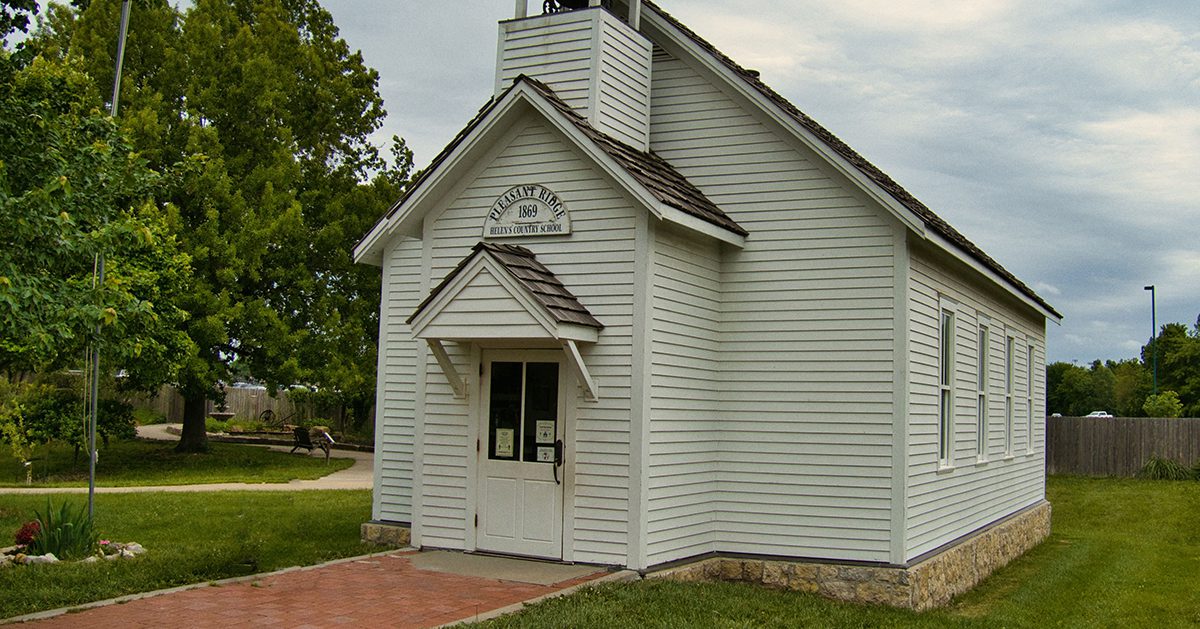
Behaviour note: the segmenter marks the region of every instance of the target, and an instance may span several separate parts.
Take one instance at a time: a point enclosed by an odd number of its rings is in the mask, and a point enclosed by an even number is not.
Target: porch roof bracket
[[[456,398],[463,399],[467,398],[467,390],[464,381],[457,371],[450,357],[439,339],[425,339],[428,345],[453,391]]]
[[[577,345],[574,340],[563,340],[563,348],[570,364],[584,389],[585,398],[591,401],[599,401],[598,388],[594,380],[583,361]]]

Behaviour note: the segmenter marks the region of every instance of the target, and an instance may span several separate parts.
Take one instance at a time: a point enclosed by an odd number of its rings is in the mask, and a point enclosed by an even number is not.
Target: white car
[[[1094,411],[1085,416],[1091,418],[1111,418],[1114,416],[1106,411]]]

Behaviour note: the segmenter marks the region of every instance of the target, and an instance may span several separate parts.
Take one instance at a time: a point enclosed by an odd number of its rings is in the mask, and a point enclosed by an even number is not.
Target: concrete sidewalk
[[[600,567],[578,566],[441,552],[397,551],[226,581],[125,597],[69,609],[61,609],[0,622],[26,622],[21,627],[52,628],[148,628],[175,627],[226,629],[234,627],[437,627],[468,621],[483,620],[519,610],[524,604],[569,593],[586,585],[605,581],[637,579],[637,574],[629,571],[612,572]]]
[[[142,486],[134,487],[97,487],[96,492],[110,494],[164,492],[269,491],[333,490],[344,489],[372,489],[374,453],[348,450],[334,450],[330,458],[350,458],[355,461],[351,467],[314,480],[294,480],[287,483],[222,483],[187,485]],[[178,441],[178,436],[167,431],[171,425],[138,426],[138,436],[144,439],[164,441]],[[86,487],[71,488],[0,488],[0,494],[88,493]],[[287,452],[292,448],[285,446],[256,446]],[[319,451],[309,456],[324,456]],[[294,456],[303,456],[299,452]]]

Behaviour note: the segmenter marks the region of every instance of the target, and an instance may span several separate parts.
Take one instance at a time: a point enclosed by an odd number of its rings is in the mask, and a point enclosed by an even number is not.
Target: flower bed
[[[76,563],[93,563],[134,558],[145,553],[146,549],[136,542],[124,543],[112,542],[108,540],[100,540],[98,554],[91,555]],[[0,550],[0,568],[14,566],[63,563],[52,553],[41,555],[34,555],[26,554],[27,545],[18,545]]]

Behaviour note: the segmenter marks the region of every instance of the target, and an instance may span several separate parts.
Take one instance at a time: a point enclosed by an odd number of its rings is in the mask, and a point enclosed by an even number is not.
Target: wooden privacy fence
[[[246,419],[257,419],[264,410],[271,410],[283,417],[287,417],[297,410],[297,406],[290,401],[286,391],[280,392],[277,398],[270,396],[266,390],[235,388],[226,388],[226,411],[234,413],[235,417]],[[135,406],[148,409],[165,416],[170,423],[179,423],[183,421],[183,397],[172,387],[164,385],[156,396],[139,397],[132,400]],[[296,414],[297,418],[308,419],[305,409]],[[213,402],[209,402],[208,412],[215,410]]]
[[[1047,474],[1130,477],[1137,474],[1152,455],[1172,459],[1188,467],[1200,460],[1200,419],[1051,417],[1046,420]]]

